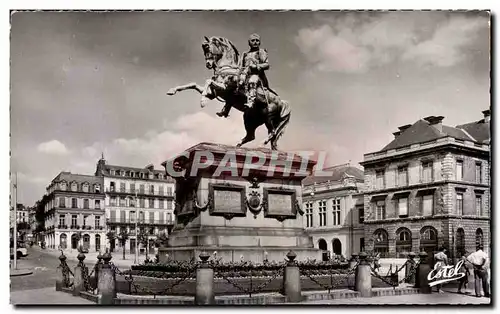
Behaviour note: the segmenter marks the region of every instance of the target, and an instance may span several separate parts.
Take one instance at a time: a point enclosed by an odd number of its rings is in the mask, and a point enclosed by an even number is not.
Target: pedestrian
[[[464,251],[462,254],[460,261],[462,262],[462,264],[459,270],[460,273],[464,273],[466,275],[460,279],[459,282],[457,294],[462,294],[462,287],[466,290],[467,290],[467,286],[469,282],[468,278],[470,274],[469,268],[467,266],[467,262],[468,264],[467,258],[468,252]]]
[[[476,297],[481,297],[481,282],[483,291],[485,297],[489,298],[490,296],[489,286],[488,279],[487,264],[489,260],[488,256],[483,250],[483,246],[479,245],[474,253],[470,254],[467,259],[473,266],[474,270],[475,292]]]
[[[434,260],[435,262],[434,269],[440,269],[448,264],[448,258],[446,254],[446,250],[447,251],[445,247],[441,247],[439,251],[434,255]],[[442,289],[442,285],[436,285],[437,288],[439,293],[444,293]]]

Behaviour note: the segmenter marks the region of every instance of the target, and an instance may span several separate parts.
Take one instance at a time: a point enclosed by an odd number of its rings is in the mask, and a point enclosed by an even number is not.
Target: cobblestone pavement
[[[65,304],[96,304],[90,301],[79,297],[75,297],[67,293],[61,292],[56,291],[54,285],[51,287],[36,289],[17,291],[11,292],[10,303],[14,305],[27,305],[50,304],[54,305]]]
[[[395,305],[410,305],[414,304],[423,305],[427,304],[432,305],[443,304],[447,305],[480,304],[490,304],[490,299],[484,297],[478,298],[474,296],[465,295],[445,292],[446,293],[419,294],[409,295],[391,296],[387,296],[368,298],[356,298],[346,299],[324,300],[304,301],[299,304],[323,304],[328,305],[332,304],[339,305],[371,305],[369,304],[378,305],[388,304]]]

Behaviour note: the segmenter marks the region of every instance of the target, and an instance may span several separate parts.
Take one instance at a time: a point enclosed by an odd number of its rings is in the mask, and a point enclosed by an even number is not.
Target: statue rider
[[[264,71],[269,69],[268,55],[266,50],[260,48],[260,36],[257,34],[251,34],[248,41],[250,49],[243,53],[239,66],[241,73],[238,83],[238,88],[245,88],[247,99],[247,106],[251,108],[255,105],[256,100],[266,105],[266,115],[267,111],[268,100],[267,100],[264,88],[269,89],[269,84]],[[227,117],[232,106],[227,104],[223,107],[222,111],[217,113],[218,116],[223,117]]]

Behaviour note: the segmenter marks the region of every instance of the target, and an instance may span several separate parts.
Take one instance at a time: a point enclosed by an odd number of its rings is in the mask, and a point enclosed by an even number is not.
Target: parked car
[[[28,251],[25,245],[25,244],[20,242],[17,246],[17,250],[16,257],[19,258],[28,256]],[[14,258],[14,251],[13,244],[11,244],[10,251],[10,257],[13,258]]]

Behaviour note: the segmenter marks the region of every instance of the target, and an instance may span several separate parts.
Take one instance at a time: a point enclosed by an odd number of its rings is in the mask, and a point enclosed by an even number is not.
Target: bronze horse
[[[278,139],[282,136],[289,121],[291,112],[289,103],[275,94],[265,90],[266,99],[267,103],[257,102],[250,108],[246,105],[247,99],[245,92],[238,87],[238,80],[244,69],[239,69],[239,55],[238,51],[235,47],[228,39],[221,37],[213,37],[209,38],[205,37],[202,46],[205,58],[205,64],[208,69],[212,69],[214,72],[213,78],[207,80],[203,87],[195,83],[191,83],[173,88],[166,93],[169,95],[173,95],[180,91],[191,89],[198,91],[201,95],[201,99],[200,104],[203,109],[209,100],[216,99],[230,105],[243,113],[244,123],[246,131],[246,135],[237,145],[238,147],[255,139],[255,130],[264,123],[268,130],[268,136],[264,144],[271,143],[271,148],[276,151]]]

